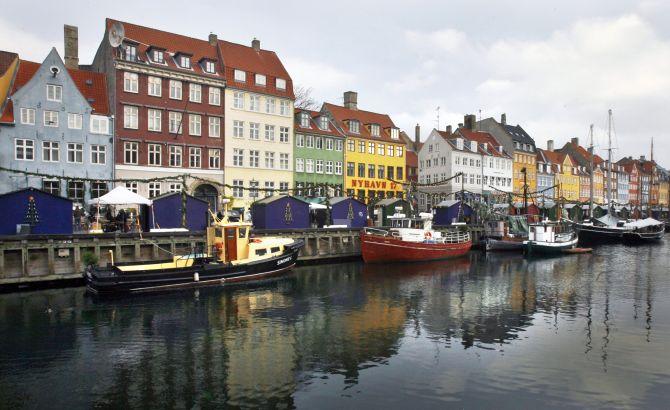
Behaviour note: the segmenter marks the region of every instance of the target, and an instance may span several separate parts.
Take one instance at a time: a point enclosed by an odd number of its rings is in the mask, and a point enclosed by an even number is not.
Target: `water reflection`
[[[598,249],[594,254],[531,261],[515,255],[485,255],[477,253],[455,261],[406,265],[366,265],[355,263],[299,268],[293,276],[250,287],[203,289],[175,294],[101,302],[85,298],[81,289],[55,290],[0,296],[0,402],[10,407],[95,407],[102,408],[267,407],[343,407],[351,397],[372,406],[432,406],[467,402],[472,406],[520,407],[541,404],[545,407],[584,406],[634,406],[659,404],[668,381],[670,360],[663,349],[670,335],[670,302],[654,300],[654,293],[670,291],[670,280],[667,274],[668,246],[628,248],[613,246]]]

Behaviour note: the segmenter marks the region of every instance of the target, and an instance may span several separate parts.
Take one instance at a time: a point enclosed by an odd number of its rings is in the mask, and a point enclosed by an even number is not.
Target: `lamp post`
[[[524,194],[523,200],[524,198],[523,204],[524,202],[523,213],[526,214],[527,212],[527,171],[526,167],[521,168],[521,173],[523,173],[523,180],[524,178],[523,185],[523,196]]]

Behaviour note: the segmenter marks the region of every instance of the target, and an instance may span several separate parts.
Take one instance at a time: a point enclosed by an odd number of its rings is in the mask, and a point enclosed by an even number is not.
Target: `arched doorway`
[[[194,196],[199,199],[205,200],[209,203],[209,207],[214,213],[218,213],[218,190],[213,186],[209,184],[201,184],[195,188],[194,192]]]

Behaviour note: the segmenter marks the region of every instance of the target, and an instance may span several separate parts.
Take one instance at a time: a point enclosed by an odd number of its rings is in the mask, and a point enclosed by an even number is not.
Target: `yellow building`
[[[537,189],[537,176],[536,153],[532,152],[517,150],[515,148],[513,166],[513,192],[519,194],[523,194],[524,182],[524,168],[526,173],[525,178],[526,183],[528,186],[528,192],[535,192]]]
[[[580,199],[580,177],[576,163],[569,154],[556,151],[545,151],[545,154],[551,162],[557,165],[556,176],[559,186],[555,196],[558,199],[564,198],[565,200],[578,202]]]
[[[604,173],[601,166],[595,167],[593,172],[594,196],[594,202],[598,204],[605,204],[604,185]]]
[[[367,201],[377,198],[402,197],[405,192],[402,183],[407,179],[404,173],[405,163],[405,145],[400,138],[399,130],[388,115],[359,110],[357,106],[357,93],[349,91],[344,93],[344,107],[328,103],[323,104],[322,112],[328,113],[346,136],[344,156],[345,170],[344,187],[346,194]]]

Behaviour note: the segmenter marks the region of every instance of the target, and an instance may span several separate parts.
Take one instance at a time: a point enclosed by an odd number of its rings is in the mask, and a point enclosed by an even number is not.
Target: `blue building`
[[[0,193],[31,187],[38,188],[49,193],[69,198],[74,202],[83,204],[90,199],[102,195],[108,191],[108,180],[113,178],[113,133],[107,94],[106,78],[101,74],[67,67],[54,47],[41,64],[16,58],[14,63],[0,68],[0,75],[8,80],[7,97],[0,101],[0,137],[4,143],[0,147],[0,166],[14,170],[25,171],[52,176],[90,178],[91,182],[53,177],[34,176],[11,172],[0,172]],[[0,61],[4,59],[15,54],[0,51]]]
[[[153,199],[153,203],[147,214],[146,229],[157,228],[182,228],[182,197],[181,193],[169,193]],[[194,197],[190,195],[186,195],[186,228],[191,231],[204,231],[208,225],[208,210],[209,204],[207,201]]]
[[[433,208],[433,224],[437,226],[443,226],[450,225],[455,222],[469,222],[472,216],[472,208],[467,204],[459,200],[446,200],[441,202]]]
[[[20,190],[0,195],[0,207],[4,216],[0,220],[0,235],[13,235],[17,233],[17,225],[26,224],[32,225],[29,233],[36,234],[73,234],[73,206],[71,200],[47,193],[35,188],[26,188]],[[27,219],[30,206],[34,207],[32,220]]]
[[[555,166],[543,150],[538,148],[536,152],[537,176],[537,189],[538,195],[546,200],[550,200],[554,198],[555,172]],[[553,151],[553,141],[548,141],[548,148]]]
[[[310,228],[310,218],[309,203],[298,198],[288,195],[280,195],[278,196],[270,196],[255,202],[251,206],[252,219],[254,228],[259,229],[288,229],[292,228],[299,229]]]
[[[344,225],[355,228],[365,227],[367,224],[367,207],[365,203],[359,200],[349,197],[336,197],[330,200],[331,210],[331,218],[334,225]]]

